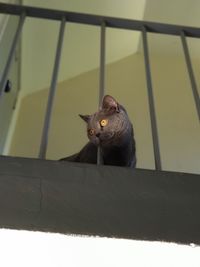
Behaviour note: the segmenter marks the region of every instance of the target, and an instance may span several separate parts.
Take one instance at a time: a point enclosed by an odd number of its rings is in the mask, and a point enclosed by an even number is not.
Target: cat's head
[[[131,126],[132,127],[127,114],[125,110],[112,96],[106,95],[103,99],[101,107],[97,112],[91,115],[79,115],[87,124],[87,134],[90,141],[96,145],[100,145],[104,147],[111,145],[118,145],[119,141],[123,141],[123,137],[127,132],[131,130]]]

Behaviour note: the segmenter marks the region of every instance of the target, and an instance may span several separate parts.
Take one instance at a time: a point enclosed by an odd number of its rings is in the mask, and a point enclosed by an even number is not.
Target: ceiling
[[[163,0],[147,0],[146,3],[144,13],[144,20],[148,20],[152,21],[165,23],[172,24],[186,25],[191,26],[196,26],[196,27],[200,26],[200,19],[199,15],[200,1],[198,0],[167,0],[169,1]]]
[[[200,1],[198,0],[146,0],[146,4],[144,10],[143,20],[150,21],[172,24],[188,26],[200,27],[200,18],[199,14],[200,6]],[[162,53],[162,54],[175,56],[182,54],[182,48],[181,43],[179,37],[166,35],[154,34],[150,34],[149,40],[151,51],[158,54]],[[188,43],[191,53],[192,57],[200,58],[199,53],[200,44],[200,40],[195,38],[188,38]],[[140,41],[139,49],[141,49],[141,43]]]
[[[100,0],[102,1],[96,0],[57,0],[58,1],[52,0],[45,1],[37,0],[23,0],[24,5],[36,6],[40,7],[56,9],[72,11],[77,12],[90,13],[99,15],[112,16],[133,19],[141,19],[159,22],[184,25],[196,26],[200,25],[199,11],[200,5],[200,1],[198,0],[134,0]]]
[[[67,0],[69,1],[61,0],[50,0],[46,1],[36,0],[23,0],[24,5],[29,5],[47,8],[59,9],[77,12],[89,13],[93,14],[118,17],[140,20],[151,21],[172,24],[200,27],[200,15],[199,17],[200,4],[199,0],[122,0],[83,0]],[[151,51],[155,53],[169,54],[176,55],[180,53],[180,42],[179,37],[175,37],[151,34],[149,38]],[[127,39],[127,46],[123,42],[124,50],[124,55],[127,56],[127,53],[136,52],[141,49],[141,38],[139,34],[135,36],[134,43],[130,43]],[[199,48],[200,42],[196,38],[194,41],[189,41],[193,56],[199,57]],[[119,58],[113,57],[114,61]]]
[[[171,24],[195,26],[200,28],[200,15],[199,17],[200,4],[200,0],[100,0],[50,0],[46,1],[36,0],[22,0],[23,4],[32,6],[77,12],[139,20],[151,21]],[[22,46],[22,69],[23,77],[21,85],[26,93],[48,87],[50,80],[52,69],[54,51],[55,51],[58,28],[55,28],[56,25],[39,20],[27,20],[23,31]],[[67,34],[65,34],[64,45],[59,75],[59,81],[62,81],[99,67],[99,28],[82,25],[69,24],[67,27]],[[141,38],[140,32],[136,32],[124,30],[107,29],[106,40],[106,63],[114,62],[135,53],[142,51]],[[149,39],[150,53],[169,56],[183,56],[183,51],[179,37],[159,34],[149,34]],[[188,41],[192,56],[200,59],[199,47],[200,43],[199,39],[190,38]],[[32,73],[37,73],[38,79],[34,79]]]

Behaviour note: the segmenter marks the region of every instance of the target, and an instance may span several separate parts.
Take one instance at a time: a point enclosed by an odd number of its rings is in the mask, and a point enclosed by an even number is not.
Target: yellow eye
[[[100,125],[103,127],[107,125],[108,124],[108,120],[106,119],[104,119],[100,121]]]
[[[95,134],[95,130],[93,129],[89,129],[88,132],[89,135],[91,136]]]

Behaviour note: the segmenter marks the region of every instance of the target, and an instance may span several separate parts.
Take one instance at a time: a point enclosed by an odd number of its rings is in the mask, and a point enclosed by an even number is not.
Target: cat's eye
[[[89,129],[88,132],[89,135],[91,136],[95,134],[95,130],[93,129]]]
[[[104,119],[100,121],[100,125],[103,127],[107,125],[108,124],[108,120],[106,119]]]

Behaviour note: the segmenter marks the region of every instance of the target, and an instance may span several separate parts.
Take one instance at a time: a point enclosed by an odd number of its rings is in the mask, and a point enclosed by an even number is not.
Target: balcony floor
[[[189,244],[193,243],[200,244],[200,175],[138,169],[133,169],[118,167],[93,165],[45,160],[23,158],[0,156],[0,227],[4,228],[57,232],[67,234],[96,235],[101,236],[145,240],[158,240]]]

